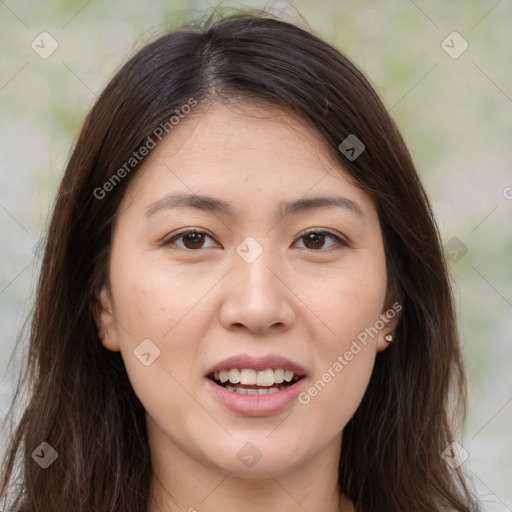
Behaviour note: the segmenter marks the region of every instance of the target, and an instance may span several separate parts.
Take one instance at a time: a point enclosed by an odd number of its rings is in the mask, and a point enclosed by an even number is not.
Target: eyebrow
[[[220,199],[205,195],[195,194],[171,193],[152,203],[145,210],[144,216],[149,217],[159,211],[175,208],[192,208],[213,213],[225,214],[233,216],[235,211],[232,205]],[[276,214],[284,217],[289,215],[301,213],[315,209],[324,209],[337,207],[346,209],[360,217],[365,217],[359,204],[347,198],[334,196],[315,196],[313,197],[303,198],[293,201],[282,201],[277,205]]]

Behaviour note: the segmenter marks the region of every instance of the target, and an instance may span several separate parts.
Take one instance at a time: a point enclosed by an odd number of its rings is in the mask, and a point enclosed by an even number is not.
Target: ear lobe
[[[395,333],[401,317],[402,306],[397,300],[389,307],[385,308],[382,312],[380,317],[384,325],[378,334],[377,347],[377,351],[380,352],[386,349],[394,341]]]
[[[393,343],[396,329],[397,329],[402,313],[403,293],[396,280],[397,279],[391,279],[388,288],[383,309],[380,317],[384,325],[379,333],[377,343],[377,351],[380,352],[386,349]]]
[[[120,350],[117,336],[116,323],[112,311],[112,301],[106,285],[103,285],[99,293],[96,295],[91,304],[91,309],[98,331],[98,336],[105,348],[115,352]]]

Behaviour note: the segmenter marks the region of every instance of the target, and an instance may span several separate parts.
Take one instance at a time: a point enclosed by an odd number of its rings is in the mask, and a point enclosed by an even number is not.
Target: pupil
[[[186,237],[186,238],[192,245],[200,243],[202,235],[203,234],[199,233],[193,232],[194,233],[189,233]]]
[[[320,240],[325,236],[320,234],[315,233],[311,233],[307,235],[307,240],[315,245],[318,244]]]

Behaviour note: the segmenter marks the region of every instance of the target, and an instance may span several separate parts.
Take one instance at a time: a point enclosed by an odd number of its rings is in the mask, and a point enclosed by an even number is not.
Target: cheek
[[[297,288],[297,294],[314,314],[320,322],[315,321],[315,346],[332,359],[332,353],[342,353],[349,348],[352,340],[376,323],[382,313],[386,292],[386,271],[384,255],[380,250],[374,252],[368,251],[364,254],[354,252],[340,264],[325,269],[322,273],[302,281],[303,285]],[[369,337],[368,342],[377,340],[373,337]]]
[[[365,348],[350,361],[343,363],[335,359],[321,372],[313,378],[306,389],[299,397],[298,412],[301,419],[302,429],[307,433],[307,437],[314,440],[314,444],[318,448],[324,443],[340,434],[353,416],[359,406],[367,388],[372,371],[376,352]]]
[[[191,291],[181,283],[179,273],[166,271],[149,262],[142,262],[133,251],[131,255],[120,256],[119,252],[113,254],[111,269],[111,281],[114,297],[115,314],[117,326],[116,330],[124,363],[131,383],[138,397],[147,409],[157,408],[163,397],[180,396],[178,382],[185,382],[188,377],[185,369],[190,368],[197,354],[197,341],[199,337],[196,333],[201,330],[200,308],[193,307],[197,299]],[[176,361],[180,361],[180,365],[176,365]]]
[[[330,334],[316,337],[314,355],[315,359],[314,374],[309,377],[308,385],[298,398],[304,427],[312,438],[332,439],[341,432],[357,410],[366,390],[372,373],[376,355],[376,337],[369,336],[365,330],[375,324],[379,317],[381,300],[369,297],[366,293],[360,291],[351,295],[350,300],[341,299],[328,310],[329,315],[327,319],[336,335]]]
[[[198,316],[197,311],[200,307],[199,300],[213,284],[203,279],[191,280],[189,275],[181,270],[179,265],[171,264],[166,256],[154,257],[150,254],[138,253],[132,249],[123,253],[119,250],[113,254],[111,269],[111,279],[114,295],[117,320],[126,328],[120,331],[123,337],[128,333],[134,342],[140,338],[151,338],[166,343],[183,322]]]
[[[317,312],[321,322],[315,322],[316,327],[312,336],[315,341],[314,352],[314,374],[310,377],[306,391],[298,398],[303,410],[303,419],[309,424],[312,435],[322,425],[322,434],[334,436],[342,430],[355,412],[361,401],[370,379],[375,361],[377,339],[375,325],[379,321],[386,293],[386,276],[384,260],[374,255],[373,258],[354,260],[352,265],[337,269],[318,282],[319,286],[314,293],[307,294],[303,288],[304,302],[311,304],[311,310]]]
[[[185,368],[190,368],[198,356],[199,346],[208,324],[206,313],[194,294],[176,293],[179,288],[175,279],[171,286],[154,276],[150,276],[146,273],[140,273],[139,278],[133,275],[125,279],[124,283],[118,287],[118,297],[116,309],[121,327],[117,329],[121,350],[128,371],[133,370],[138,373],[144,360],[142,354],[151,354],[145,358],[153,361],[149,367],[154,372],[158,370],[169,379],[166,369],[177,373],[181,381],[189,376]]]

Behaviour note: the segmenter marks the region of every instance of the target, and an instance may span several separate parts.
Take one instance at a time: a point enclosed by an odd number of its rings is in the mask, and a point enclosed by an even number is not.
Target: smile
[[[211,380],[228,391],[244,395],[262,395],[276,393],[291,386],[303,377],[290,370],[281,368],[258,370],[247,368],[240,369],[236,368],[230,368],[208,375]]]

